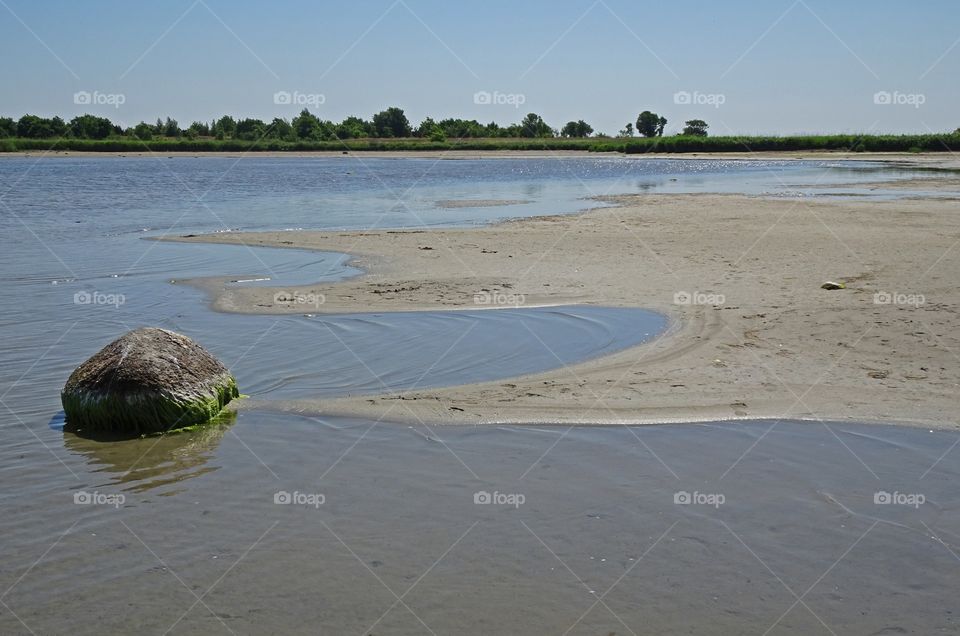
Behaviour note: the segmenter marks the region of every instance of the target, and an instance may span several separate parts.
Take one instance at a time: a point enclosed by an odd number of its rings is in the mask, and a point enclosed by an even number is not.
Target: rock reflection
[[[108,484],[120,486],[125,490],[133,492],[142,492],[184,481],[217,470],[220,466],[208,464],[221,440],[236,419],[236,412],[226,411],[208,424],[173,433],[130,439],[83,437],[68,430],[64,430],[64,445],[70,451],[86,457],[92,473],[103,473],[109,477]]]

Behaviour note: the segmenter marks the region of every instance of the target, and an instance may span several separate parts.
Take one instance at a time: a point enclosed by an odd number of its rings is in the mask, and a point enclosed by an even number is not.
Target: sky
[[[687,118],[705,119],[714,134],[880,133],[955,131],[960,124],[960,0],[669,0],[483,0],[341,0],[318,1],[180,0],[140,1],[0,0],[0,115],[18,117],[25,113],[68,118],[89,111],[127,126],[169,115],[184,125],[224,114],[265,119],[291,117],[305,106],[322,118],[338,121],[351,114],[366,117],[389,106],[400,106],[415,125],[424,118],[458,117],[509,124],[534,111],[557,129],[569,120],[586,120],[600,133],[615,134],[645,109],[668,117],[667,134],[677,132]]]

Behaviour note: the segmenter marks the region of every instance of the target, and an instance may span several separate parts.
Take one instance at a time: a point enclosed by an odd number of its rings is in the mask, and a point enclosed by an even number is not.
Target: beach
[[[445,424],[542,423],[562,424],[647,423],[769,418],[852,420],[951,428],[960,384],[958,292],[960,225],[954,201],[933,199],[765,198],[730,195],[629,195],[604,198],[603,205],[575,215],[546,216],[465,229],[247,232],[168,238],[181,241],[226,243],[345,252],[366,274],[339,283],[298,287],[291,291],[320,295],[326,300],[316,313],[378,312],[570,304],[640,307],[663,312],[673,321],[670,330],[654,342],[579,364],[509,380],[445,388],[332,399],[301,399],[271,403],[270,407],[305,413]],[[302,306],[275,301],[276,288],[234,288],[207,281],[216,311],[251,313],[303,313]],[[820,288],[825,281],[843,282],[847,288],[833,291]]]

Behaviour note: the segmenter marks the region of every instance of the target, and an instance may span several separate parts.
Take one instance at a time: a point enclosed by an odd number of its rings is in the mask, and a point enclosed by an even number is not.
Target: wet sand
[[[481,207],[491,207],[520,205],[532,202],[531,201],[521,200],[489,199],[459,199],[455,200],[439,200],[434,203],[436,207],[448,209]]]
[[[675,318],[678,328],[655,342],[596,360],[514,380],[359,398],[293,400],[285,406],[294,411],[444,423],[573,423],[694,421],[708,419],[781,417],[912,423],[941,427],[956,427],[956,395],[960,382],[960,288],[960,223],[955,202],[931,200],[776,200],[730,195],[638,195],[607,198],[615,206],[576,215],[533,218],[471,229],[264,232],[193,237],[185,240],[315,249],[350,253],[367,274],[341,283],[300,287],[301,292],[325,294],[324,313],[474,308],[478,292],[500,297],[522,296],[524,305],[591,304],[654,309]],[[213,306],[220,311],[271,313],[296,311],[273,303],[270,289],[226,289],[219,292]],[[847,289],[827,292],[819,286],[827,280],[845,281]]]
[[[12,465],[20,488],[6,496],[2,568],[7,589],[0,612],[0,633],[48,633],[245,633],[469,634],[925,634],[956,633],[960,502],[955,486],[960,474],[960,455],[943,453],[957,441],[957,433],[888,426],[759,422],[600,428],[426,427],[248,411],[240,413],[234,425],[175,436],[105,445],[65,434],[63,460],[76,477],[31,455]],[[82,493],[125,497],[121,504],[73,503]]]

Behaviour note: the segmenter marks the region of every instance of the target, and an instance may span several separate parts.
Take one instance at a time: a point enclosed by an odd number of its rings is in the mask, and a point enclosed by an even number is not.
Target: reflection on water
[[[209,473],[220,468],[218,463],[208,464],[214,456],[218,445],[236,418],[236,412],[227,410],[209,424],[178,432],[132,439],[94,439],[82,437],[72,432],[64,432],[64,447],[85,458],[89,472],[106,476],[109,480],[102,485],[119,486],[123,491],[140,492],[167,486]],[[163,494],[174,494],[168,489]]]

